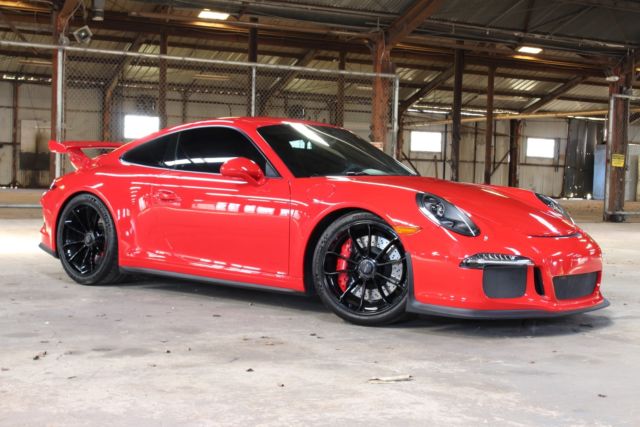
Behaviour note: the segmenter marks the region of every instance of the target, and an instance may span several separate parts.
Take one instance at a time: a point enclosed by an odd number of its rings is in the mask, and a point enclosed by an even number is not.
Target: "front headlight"
[[[571,223],[575,224],[575,223],[569,213],[556,201],[550,197],[539,193],[535,193],[538,199],[551,209],[560,214],[566,219],[570,221]]]
[[[468,215],[460,209],[443,198],[427,193],[419,193],[417,196],[417,203],[422,213],[433,222],[447,229],[466,236],[478,236],[480,232],[479,228],[476,226]]]

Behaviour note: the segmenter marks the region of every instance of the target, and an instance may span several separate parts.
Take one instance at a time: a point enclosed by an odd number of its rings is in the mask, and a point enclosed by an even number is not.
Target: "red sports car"
[[[600,291],[602,265],[600,248],[553,199],[523,189],[458,183],[416,176],[412,171],[348,130],[320,123],[274,118],[229,118],[192,123],[167,129],[131,143],[80,142],[50,143],[52,151],[68,154],[77,171],[56,179],[42,198],[44,220],[41,248],[59,258],[70,278],[86,286],[113,283],[127,273],[145,273],[261,289],[318,294],[326,306],[347,321],[367,325],[387,324],[401,319],[407,312],[469,318],[537,318],[585,312],[608,306]],[[114,151],[91,159],[81,150],[89,148],[110,148]]]

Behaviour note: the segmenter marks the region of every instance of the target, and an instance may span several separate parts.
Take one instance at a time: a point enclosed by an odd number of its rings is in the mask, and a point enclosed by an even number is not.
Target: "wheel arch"
[[[309,236],[306,243],[303,256],[303,280],[305,293],[314,295],[315,291],[313,281],[312,267],[313,255],[316,245],[322,234],[334,221],[343,216],[355,212],[365,212],[379,217],[383,220],[388,223],[387,219],[375,212],[365,208],[353,206],[354,207],[342,207],[327,213],[317,222]]]
[[[57,242],[57,236],[59,223],[62,213],[67,205],[76,197],[85,194],[90,195],[95,197],[104,204],[110,214],[115,227],[116,237],[119,235],[118,224],[111,205],[107,202],[104,196],[96,192],[85,189],[79,189],[81,190],[74,191],[68,194],[64,199],[57,210],[55,220],[52,225],[53,229],[51,242],[55,245],[54,251],[58,253]]]

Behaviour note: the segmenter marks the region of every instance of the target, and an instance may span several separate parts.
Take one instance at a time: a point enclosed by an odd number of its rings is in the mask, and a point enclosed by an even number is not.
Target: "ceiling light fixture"
[[[231,15],[228,13],[213,11],[208,9],[204,9],[198,14],[198,18],[204,19],[217,20],[226,20]]]
[[[537,54],[541,53],[543,49],[538,47],[524,45],[519,47],[516,50],[521,53],[532,54]]]
[[[93,15],[92,20],[95,21],[104,21],[104,16],[105,0],[93,0],[93,7],[92,5]]]
[[[52,61],[33,59],[22,59],[18,61],[18,62],[23,65],[42,66],[51,67],[52,65]]]
[[[226,75],[212,74],[196,74],[193,79],[202,80],[222,81],[226,81],[230,80],[230,76]]]
[[[614,83],[620,80],[620,76],[616,74],[614,70],[611,68],[606,68],[604,71],[605,79],[607,82]]]
[[[539,59],[533,56],[527,55],[513,55],[511,56],[515,59],[529,60],[534,61],[540,60]]]

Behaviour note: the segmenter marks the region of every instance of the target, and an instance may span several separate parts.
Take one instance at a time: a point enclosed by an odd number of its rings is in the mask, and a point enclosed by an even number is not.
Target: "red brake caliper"
[[[341,247],[340,255],[347,259],[351,258],[352,240],[350,237]],[[338,284],[342,291],[346,291],[349,278],[348,273],[339,273],[337,280]],[[346,260],[342,258],[338,258],[336,268],[336,270],[348,270],[348,264]]]

